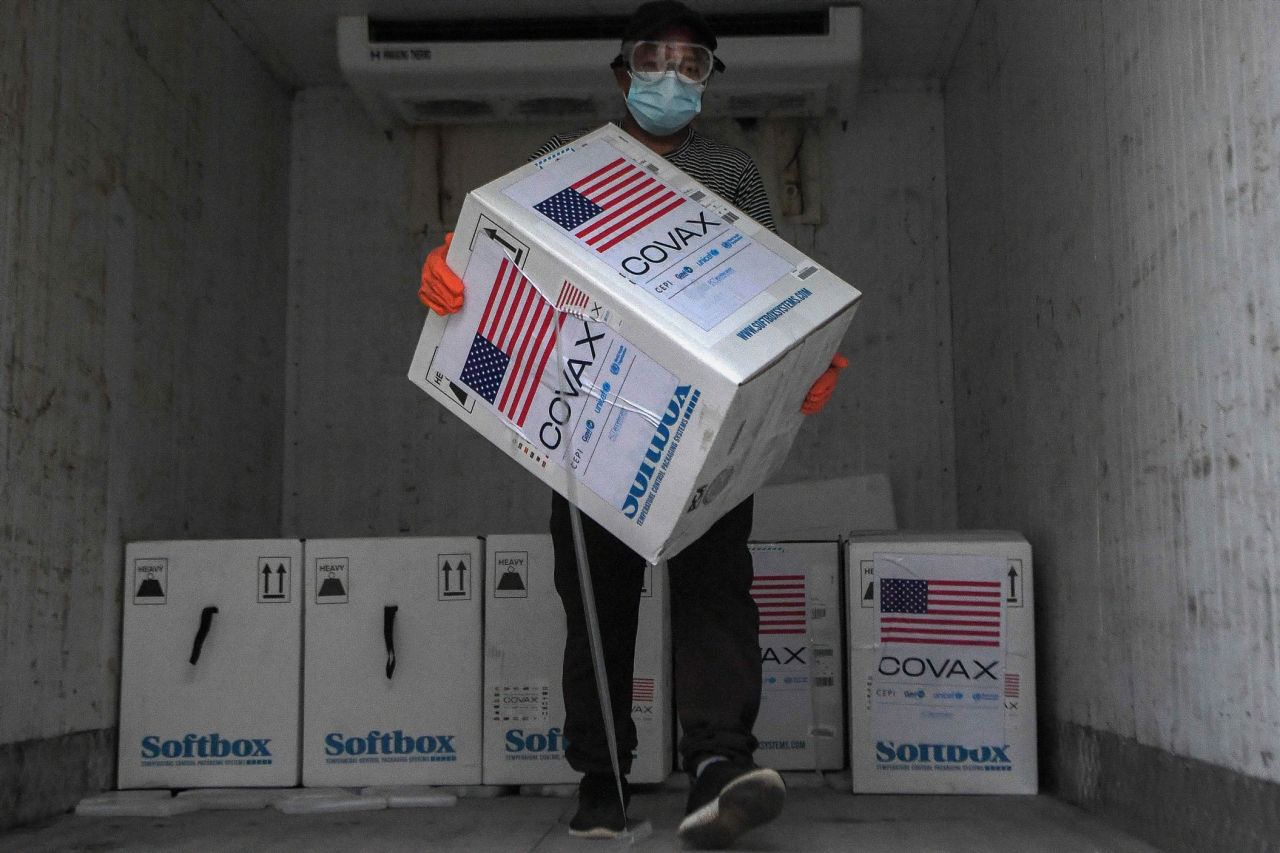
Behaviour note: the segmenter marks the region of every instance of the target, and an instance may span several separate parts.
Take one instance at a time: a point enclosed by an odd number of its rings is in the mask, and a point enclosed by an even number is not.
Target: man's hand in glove
[[[445,235],[444,243],[431,251],[428,255],[422,269],[419,296],[422,303],[431,310],[442,315],[454,314],[461,309],[463,302],[463,282],[448,266],[445,260],[454,232],[450,232]]]
[[[813,384],[809,390],[802,405],[801,410],[806,415],[816,414],[822,409],[830,398],[836,386],[839,371],[848,366],[848,359],[838,353],[833,356],[831,364]]]

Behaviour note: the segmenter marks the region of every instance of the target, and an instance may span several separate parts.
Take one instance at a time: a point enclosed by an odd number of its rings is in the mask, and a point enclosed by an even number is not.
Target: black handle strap
[[[203,644],[210,630],[213,615],[219,612],[215,605],[202,608],[199,627],[195,636],[189,661],[192,665],[196,664],[200,656]]]
[[[383,634],[387,653],[387,658],[385,670],[387,679],[392,678],[396,663],[396,657],[394,643],[393,626],[398,607],[394,605],[384,606]]]

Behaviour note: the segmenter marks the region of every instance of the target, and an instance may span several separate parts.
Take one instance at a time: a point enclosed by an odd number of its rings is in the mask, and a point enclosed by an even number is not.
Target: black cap
[[[666,27],[680,25],[688,28],[694,35],[696,41],[714,51],[717,46],[717,39],[704,18],[697,12],[677,0],[654,0],[643,4],[636,9],[629,20],[622,34],[622,42],[628,42],[644,40],[656,35]]]

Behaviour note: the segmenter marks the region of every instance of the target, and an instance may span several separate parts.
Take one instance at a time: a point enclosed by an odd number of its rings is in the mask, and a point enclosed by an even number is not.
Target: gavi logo
[[[523,729],[511,729],[507,731],[505,749],[509,753],[519,753],[523,752],[534,753],[559,752],[564,750],[568,745],[559,727],[553,727],[545,733],[537,732],[526,733]]]
[[[210,758],[245,757],[266,758],[272,755],[268,745],[271,738],[228,739],[218,733],[203,735],[188,733],[180,739],[163,740],[157,735],[145,735],[141,741],[141,755],[143,759],[166,758]]]
[[[350,756],[371,755],[403,755],[456,754],[453,742],[456,735],[408,735],[398,729],[392,732],[370,731],[366,735],[347,736],[340,732],[329,732],[324,739],[326,755],[333,756],[346,755]]]

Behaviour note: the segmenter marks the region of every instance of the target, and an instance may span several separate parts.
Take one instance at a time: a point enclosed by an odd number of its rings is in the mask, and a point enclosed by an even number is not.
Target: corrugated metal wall
[[[40,767],[24,744],[112,727],[116,720],[122,542],[130,538],[271,535],[278,529],[283,428],[288,99],[202,0],[117,3],[2,0],[0,11],[0,696],[0,824],[40,814],[75,794],[75,779]],[[110,778],[110,756],[79,753],[71,765],[92,763]],[[88,751],[104,751],[102,738],[88,738]]]
[[[955,346],[957,476],[961,524],[1020,527],[1037,549],[1042,700],[1052,741],[1074,726],[1274,781],[1280,781],[1280,347],[1280,53],[1280,4],[1272,2],[1074,2],[982,1],[945,92]],[[1123,778],[1120,768],[1095,758],[1068,761],[1060,785],[1086,799],[1110,788],[1154,801],[1168,778]]]

